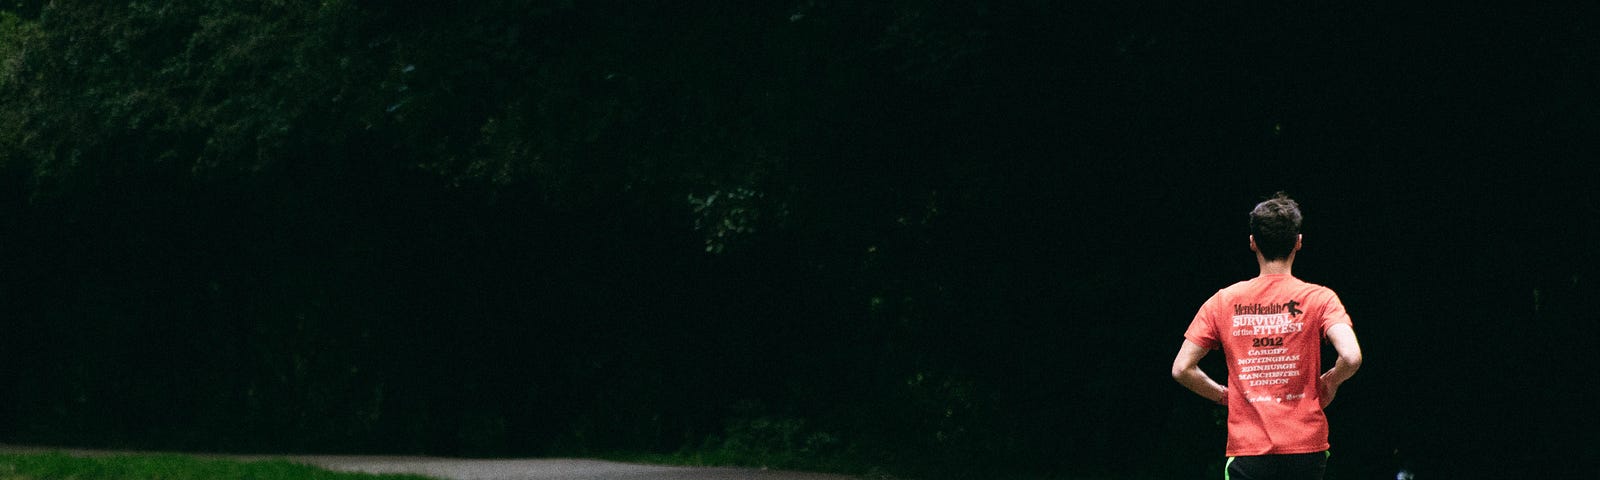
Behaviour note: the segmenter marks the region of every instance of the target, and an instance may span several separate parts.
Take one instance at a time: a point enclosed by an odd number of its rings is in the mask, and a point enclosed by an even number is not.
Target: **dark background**
[[[926,477],[1187,478],[1215,474],[1222,460],[1221,411],[1172,382],[1167,371],[1194,310],[1215,290],[1255,274],[1245,219],[1252,204],[1281,189],[1301,201],[1307,223],[1295,275],[1337,290],[1353,317],[1367,362],[1329,410],[1335,448],[1329,478],[1391,478],[1404,467],[1424,478],[1505,478],[1595,471],[1594,369],[1600,166],[1600,13],[1592,6],[1353,5],[1347,2],[1284,2],[1246,7],[1115,2],[901,0],[866,6],[820,0],[655,2],[241,2],[196,0],[147,3],[4,1],[0,8],[0,442],[65,445],[273,452],[377,452],[475,456],[714,452],[751,462]]]

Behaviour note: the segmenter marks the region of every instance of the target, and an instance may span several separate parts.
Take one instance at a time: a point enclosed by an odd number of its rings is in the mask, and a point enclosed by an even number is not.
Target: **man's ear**
[[[1303,238],[1303,234],[1297,234],[1296,241],[1294,246],[1293,251],[1299,251],[1302,247]]]
[[[1249,235],[1249,247],[1252,252],[1260,253],[1255,241],[1253,235]],[[1298,245],[1298,239],[1297,241],[1297,247]]]

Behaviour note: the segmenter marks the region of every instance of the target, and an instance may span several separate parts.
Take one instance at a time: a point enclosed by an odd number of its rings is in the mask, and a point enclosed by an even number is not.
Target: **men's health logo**
[[[1235,304],[1235,315],[1274,315],[1287,313],[1291,317],[1296,317],[1304,312],[1297,307],[1303,303],[1293,300],[1280,304],[1253,304],[1245,305]]]

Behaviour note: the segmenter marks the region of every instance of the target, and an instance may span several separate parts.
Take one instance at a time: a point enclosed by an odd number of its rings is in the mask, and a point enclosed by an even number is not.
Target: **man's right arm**
[[[1210,351],[1191,341],[1186,339],[1182,344],[1173,364],[1171,374],[1176,381],[1197,394],[1207,399],[1220,404],[1226,404],[1227,389],[1213,380],[1199,368],[1198,363]]]
[[[1321,375],[1322,393],[1321,404],[1324,408],[1333,400],[1340,385],[1351,377],[1359,368],[1362,362],[1362,353],[1356,336],[1351,326],[1347,323],[1341,323],[1329,327],[1326,336],[1337,352],[1338,356],[1334,366],[1329,370]]]

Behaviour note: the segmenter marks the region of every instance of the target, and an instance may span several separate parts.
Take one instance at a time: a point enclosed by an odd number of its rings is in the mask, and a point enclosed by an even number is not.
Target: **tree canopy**
[[[1214,463],[1223,432],[1212,408],[1173,385],[1165,372],[1192,312],[1214,290],[1255,273],[1243,243],[1245,211],[1264,194],[1287,189],[1307,206],[1307,247],[1296,273],[1342,293],[1371,361],[1340,399],[1334,442],[1355,459],[1340,478],[1374,474],[1404,449],[1435,460],[1499,450],[1439,440],[1505,427],[1495,413],[1514,404],[1551,405],[1528,420],[1556,433],[1505,435],[1531,453],[1595,430],[1561,399],[1583,395],[1567,369],[1522,370],[1527,362],[1582,365],[1574,339],[1593,337],[1594,254],[1572,246],[1600,231],[1592,138],[1600,131],[1593,6],[1431,11],[1335,4],[1169,8],[1136,2],[530,1],[426,2],[181,0],[180,2],[0,1],[0,312],[9,328],[0,338],[0,440],[238,450],[374,451],[474,455],[720,450],[771,461],[884,465],[914,476],[985,477],[1001,464],[1025,474],[1188,476]],[[1454,350],[1490,351],[1507,362],[1483,368],[1519,391],[1475,398],[1479,372],[1462,372]],[[1440,404],[1465,412],[1463,423],[1431,413]]]

